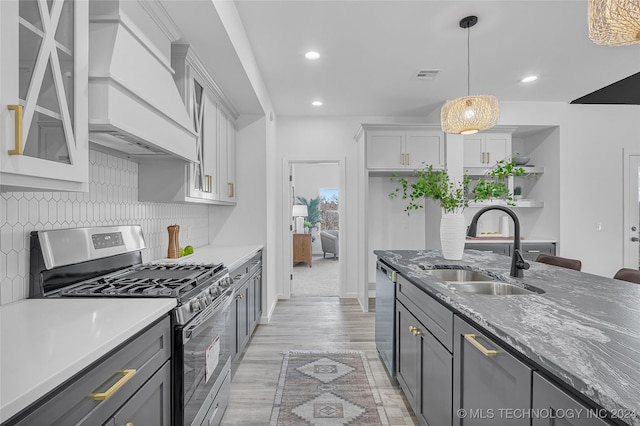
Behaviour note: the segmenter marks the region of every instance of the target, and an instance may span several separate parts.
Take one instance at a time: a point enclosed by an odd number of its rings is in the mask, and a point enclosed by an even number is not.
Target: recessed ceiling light
[[[312,104],[314,106],[322,106],[323,104],[323,102],[321,101],[313,101]]]
[[[524,83],[529,83],[534,81],[538,79],[538,76],[534,75],[529,76],[525,77],[520,81]]]
[[[320,58],[320,54],[318,52],[312,51],[310,51],[306,53],[305,56],[308,60],[316,60]]]

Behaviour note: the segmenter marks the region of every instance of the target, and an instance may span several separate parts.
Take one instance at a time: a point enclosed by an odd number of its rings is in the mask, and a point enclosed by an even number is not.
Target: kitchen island
[[[375,251],[379,258],[394,268],[411,283],[470,324],[477,327],[528,364],[535,371],[540,371],[563,387],[571,390],[595,407],[604,409],[618,418],[611,419],[614,423],[640,425],[640,298],[640,285],[532,262],[523,279],[509,276],[511,259],[506,256],[467,249],[461,261],[444,260],[439,251]],[[484,272],[498,280],[542,292],[528,294],[496,296],[463,292],[431,275],[433,269],[466,269]]]

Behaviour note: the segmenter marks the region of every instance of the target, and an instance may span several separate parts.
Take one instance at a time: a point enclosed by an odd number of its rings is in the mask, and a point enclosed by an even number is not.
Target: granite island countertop
[[[511,258],[503,255],[466,249],[462,261],[443,260],[440,251],[394,250],[390,251],[376,250],[375,254],[420,288],[453,310],[486,330],[513,349],[612,413],[632,413],[621,420],[633,425],[640,425],[640,285],[534,262],[529,270],[524,271],[524,278],[514,278],[509,275]],[[463,293],[440,281],[430,274],[430,270],[448,266],[487,272],[501,280],[525,287],[531,286],[544,290],[543,294],[496,296]]]

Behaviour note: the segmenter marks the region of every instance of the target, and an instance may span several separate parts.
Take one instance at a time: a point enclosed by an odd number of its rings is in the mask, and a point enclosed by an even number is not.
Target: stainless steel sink
[[[468,293],[488,295],[519,295],[536,294],[535,292],[507,283],[495,281],[491,282],[481,282],[462,283],[456,283],[450,282],[450,288],[463,292]]]
[[[431,271],[431,274],[438,279],[442,281],[454,283],[461,283],[483,281],[496,281],[492,277],[477,271],[466,270],[458,269],[437,269]]]
[[[486,274],[476,271],[460,269],[437,269],[429,271],[435,278],[448,284],[450,288],[460,292],[489,295],[522,295],[544,293],[544,290],[538,289],[531,290],[508,283],[500,281]]]

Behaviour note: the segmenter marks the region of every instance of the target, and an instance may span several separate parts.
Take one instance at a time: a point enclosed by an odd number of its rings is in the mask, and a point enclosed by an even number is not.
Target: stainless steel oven
[[[30,297],[170,297],[176,299],[177,306],[172,313],[173,334],[172,365],[172,426],[201,426],[218,425],[229,400],[231,355],[235,344],[231,318],[231,305],[234,300],[232,281],[226,268],[222,264],[142,263],[142,250],[146,247],[140,226],[80,228],[31,232],[30,285]]]
[[[174,360],[176,383],[180,384],[175,388],[177,400],[174,413],[174,425],[198,425],[211,426],[219,424],[229,399],[231,356],[234,344],[233,335],[230,329],[233,325],[230,306],[233,300],[233,293],[230,287],[222,296],[217,298],[215,304],[210,305],[185,325],[176,327],[174,337],[176,347]]]

